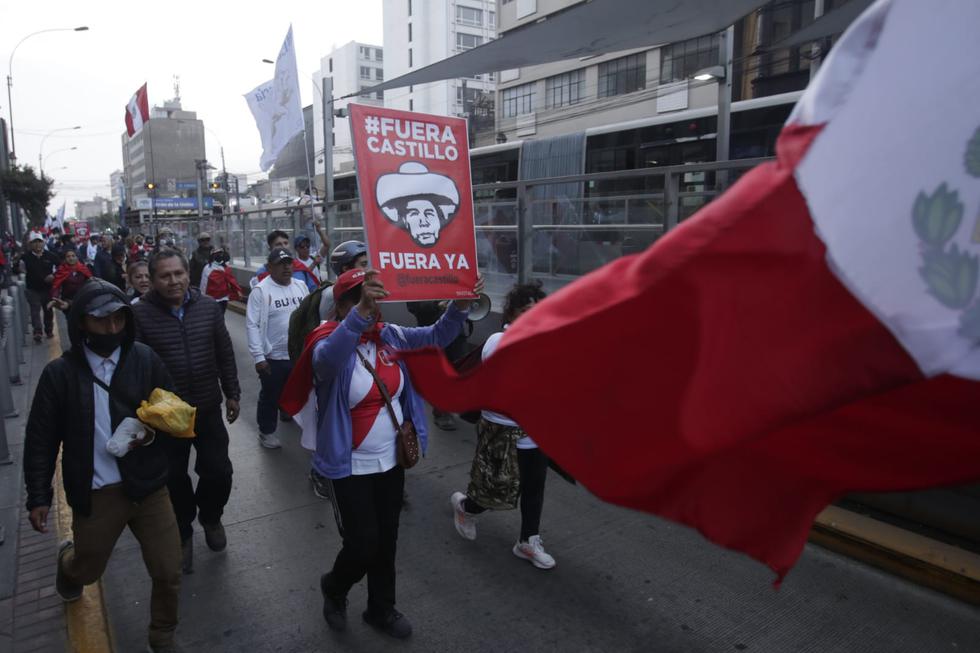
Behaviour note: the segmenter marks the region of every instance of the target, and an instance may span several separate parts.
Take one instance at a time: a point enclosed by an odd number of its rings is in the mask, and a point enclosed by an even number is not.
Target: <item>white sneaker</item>
[[[534,535],[529,538],[528,542],[518,542],[514,545],[513,550],[514,555],[518,557],[529,561],[536,567],[540,569],[550,569],[556,566],[556,560],[544,550],[543,543],[539,535]]]
[[[270,434],[262,434],[260,431],[258,438],[261,446],[271,449],[278,449],[282,446],[278,435],[274,432]]]
[[[464,538],[471,541],[476,539],[476,516],[465,511],[463,504],[466,498],[466,494],[456,491],[451,497],[451,503],[453,507],[454,517],[454,525],[459,535]]]

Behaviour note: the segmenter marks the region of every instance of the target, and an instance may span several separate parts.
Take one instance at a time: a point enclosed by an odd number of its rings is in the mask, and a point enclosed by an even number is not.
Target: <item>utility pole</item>
[[[225,164],[225,159],[223,150],[223,146],[220,146],[220,150],[222,165],[222,171],[224,191],[225,203],[223,214],[228,212],[230,209],[229,190],[228,185],[229,183],[227,171]]]
[[[203,220],[203,176],[207,166],[207,162],[204,158],[195,160],[197,171],[197,211],[199,220]]]
[[[719,34],[719,63],[723,70],[723,76],[717,81],[718,91],[718,108],[716,138],[716,161],[721,162],[729,160],[730,145],[731,111],[733,65],[734,26],[730,26]],[[716,174],[716,185],[720,190],[728,184],[728,172],[718,170]]]
[[[335,227],[334,187],[333,178],[333,158],[332,154],[334,121],[333,96],[333,86],[332,77],[323,77],[321,98],[322,102],[324,154],[324,216],[326,235],[332,239],[332,231]]]

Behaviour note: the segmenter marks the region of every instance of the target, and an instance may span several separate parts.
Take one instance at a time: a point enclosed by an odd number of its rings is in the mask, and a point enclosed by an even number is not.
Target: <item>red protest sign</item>
[[[477,267],[470,167],[466,123],[464,119],[352,104],[349,113],[365,231],[371,267],[379,271],[380,279],[390,293],[388,301],[472,298],[478,272]]]
[[[90,234],[90,226],[88,222],[82,221],[76,221],[74,224],[74,232],[77,237],[82,238],[87,238]]]

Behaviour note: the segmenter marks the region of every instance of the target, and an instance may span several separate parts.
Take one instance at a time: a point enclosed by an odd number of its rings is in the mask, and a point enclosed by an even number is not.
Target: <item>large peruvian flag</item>
[[[125,122],[127,130],[128,136],[131,137],[142,128],[143,124],[150,119],[150,115],[147,91],[147,85],[145,82],[132,97],[128,103],[126,109]]]
[[[640,255],[625,257],[564,288],[513,323],[495,354],[470,375],[459,379],[438,351],[407,354],[415,386],[440,409],[456,411],[485,407],[511,416],[563,467],[604,500],[665,516],[696,528],[714,542],[744,552],[770,566],[782,578],[797,560],[817,512],[846,492],[904,490],[980,479],[980,306],[977,260],[980,212],[980,39],[980,2],[879,0],[841,37],[778,140],[778,161],[755,168],[721,197]]]

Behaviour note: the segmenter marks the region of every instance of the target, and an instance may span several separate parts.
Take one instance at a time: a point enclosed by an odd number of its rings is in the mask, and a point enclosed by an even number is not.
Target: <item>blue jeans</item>
[[[266,373],[259,374],[259,378],[261,387],[256,408],[256,417],[259,429],[262,434],[267,435],[275,432],[277,428],[279,411],[278,404],[281,393],[294,364],[288,360],[275,360],[267,359],[269,367]]]

